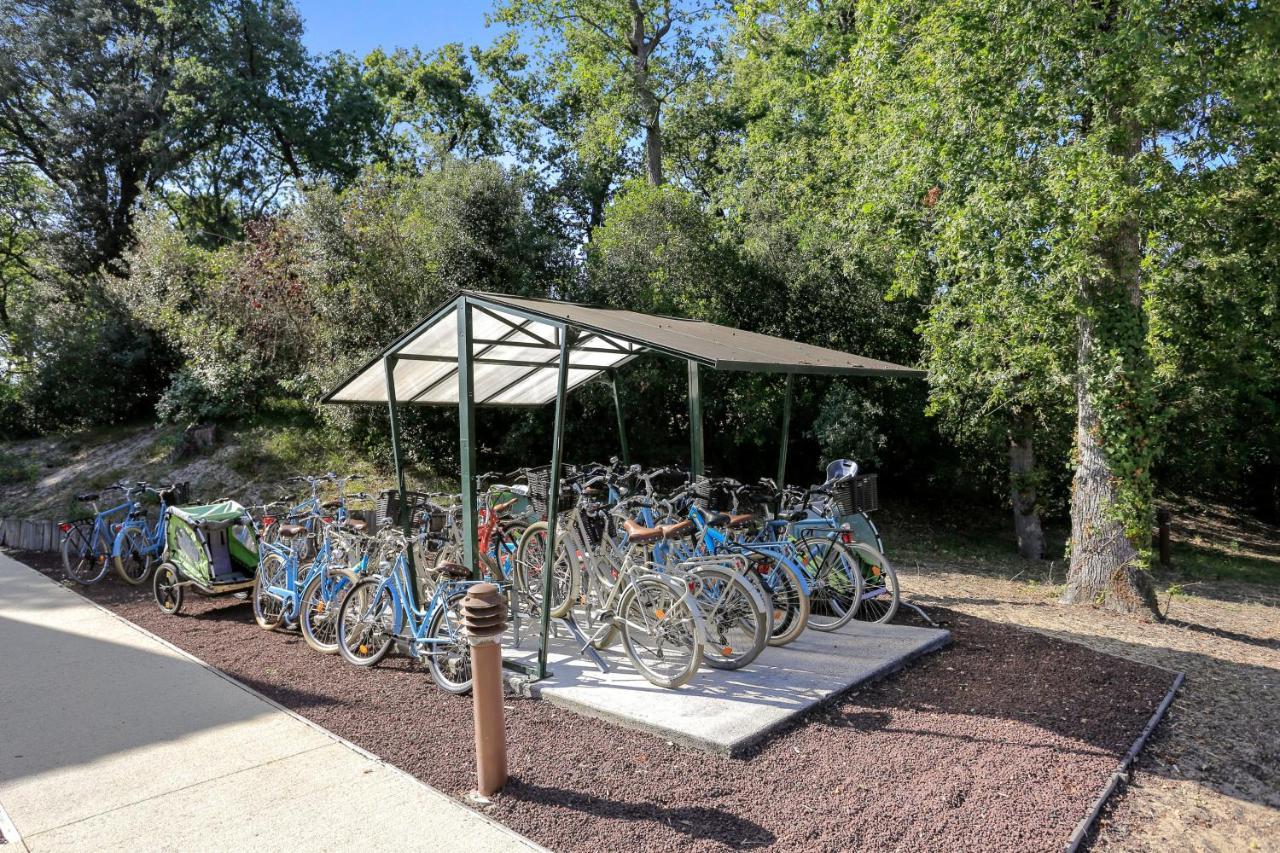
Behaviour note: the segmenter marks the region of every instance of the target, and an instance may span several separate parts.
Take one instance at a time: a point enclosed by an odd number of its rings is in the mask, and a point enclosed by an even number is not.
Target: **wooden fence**
[[[57,522],[49,521],[13,518],[2,518],[0,522],[0,546],[21,550],[44,551],[56,551],[60,548],[61,534]]]

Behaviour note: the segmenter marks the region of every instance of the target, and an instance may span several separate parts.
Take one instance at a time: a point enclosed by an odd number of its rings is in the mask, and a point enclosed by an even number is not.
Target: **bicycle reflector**
[[[262,520],[262,526],[269,526],[275,523],[276,519],[274,516],[264,516]]]
[[[122,529],[123,525],[118,523],[111,526],[113,531],[114,532],[118,532]]]
[[[69,532],[72,526],[69,522],[63,522],[59,523],[58,527],[61,532],[65,534],[65,533]]]
[[[322,517],[322,521],[326,524],[331,524],[335,519],[331,516]]]

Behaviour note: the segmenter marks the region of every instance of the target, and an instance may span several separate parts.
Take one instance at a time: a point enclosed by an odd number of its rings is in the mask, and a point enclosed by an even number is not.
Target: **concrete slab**
[[[209,668],[201,662],[0,553],[0,735],[0,801],[26,847],[31,851],[255,849],[289,843],[310,849],[529,850],[536,845]]]
[[[951,638],[950,631],[897,625],[875,625],[853,622],[835,633],[808,631],[789,646],[767,649],[750,666],[734,671],[715,670],[704,666],[688,684],[674,691],[656,687],[646,681],[619,650],[602,653],[611,670],[602,674],[563,638],[554,639],[549,654],[550,678],[531,686],[535,695],[571,710],[625,726],[648,731],[685,745],[724,755],[737,756],[796,716],[859,685],[871,682],[903,667],[909,660],[947,645]],[[525,639],[520,649],[506,649],[507,658],[536,661],[536,640]]]

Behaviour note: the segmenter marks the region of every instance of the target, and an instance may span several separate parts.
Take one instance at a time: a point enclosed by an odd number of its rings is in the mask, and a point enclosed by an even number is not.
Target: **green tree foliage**
[[[424,53],[418,49],[397,49],[389,54],[377,48],[365,58],[362,80],[384,111],[380,131],[382,150],[388,159],[421,165],[421,157],[442,152],[462,157],[478,157],[496,154],[499,150],[498,131],[489,105],[480,93],[478,80],[462,44],[450,43],[433,52]]]
[[[48,239],[56,238],[62,268],[75,277],[95,273],[121,256],[130,242],[133,217],[143,192],[166,198],[191,231],[223,239],[237,235],[238,221],[267,212],[289,183],[309,177],[351,177],[361,165],[351,156],[366,146],[359,138],[367,122],[371,99],[353,97],[340,72],[310,58],[301,44],[301,20],[289,0],[90,0],[8,0],[0,6],[0,127],[6,134],[0,160],[36,169],[56,191]]]
[[[719,4],[663,0],[510,0],[497,4],[490,20],[512,29],[489,49],[474,52],[481,68],[494,84],[494,95],[511,148],[541,171],[574,219],[569,228],[585,236],[603,221],[604,208],[614,187],[640,169],[653,186],[665,183],[664,125],[677,94],[705,79],[711,68]]]
[[[318,187],[287,215],[249,225],[245,240],[211,249],[192,242],[162,207],[153,208],[141,222],[137,247],[129,256],[130,275],[113,287],[137,317],[184,357],[159,405],[161,416],[182,422],[244,416],[273,395],[301,396],[310,403],[385,346],[388,339],[412,326],[457,288],[545,295],[548,287],[562,277],[568,258],[550,230],[536,220],[526,200],[526,185],[491,161],[469,162],[446,157],[440,168],[418,174],[373,167],[343,190]],[[329,421],[384,451],[385,411],[324,408]],[[436,409],[406,416],[406,428],[420,439],[416,452],[444,453],[454,422]]]
[[[807,212],[845,239],[844,262],[884,274],[896,293],[928,297],[933,304],[924,326],[934,408],[959,435],[975,431],[996,435],[1016,426],[1019,413],[1063,434],[1067,378],[1074,378],[1077,468],[1074,488],[1071,597],[1131,609],[1150,608],[1139,568],[1149,535],[1153,464],[1161,441],[1155,431],[1157,393],[1148,330],[1155,281],[1170,258],[1155,249],[1162,242],[1184,245],[1183,223],[1162,216],[1195,194],[1175,167],[1182,135],[1212,136],[1225,130],[1210,118],[1229,97],[1223,74],[1245,52],[1260,13],[1250,5],[1170,8],[1154,3],[1013,6],[994,0],[950,0],[925,4],[882,2],[816,9],[788,3],[757,6],[751,11],[744,74],[774,103],[755,120],[770,144],[789,137],[799,144],[773,149],[784,169],[799,161],[790,184]],[[1013,419],[994,431],[981,422],[994,416]],[[1206,62],[1201,46],[1221,45]]]

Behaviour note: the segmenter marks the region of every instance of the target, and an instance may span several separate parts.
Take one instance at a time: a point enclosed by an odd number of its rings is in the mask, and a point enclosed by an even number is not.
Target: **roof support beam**
[[[471,306],[464,300],[458,305],[457,334],[457,362],[460,462],[461,476],[463,560],[473,580],[480,580],[478,556],[478,515],[476,503],[475,467],[476,463],[475,436],[474,370],[472,356],[472,323]]]
[[[703,411],[698,361],[687,361],[689,388],[688,403],[689,407],[691,454],[690,458],[691,476],[696,479],[704,474]]]
[[[784,488],[789,442],[789,435],[792,407],[794,379],[794,374],[787,374],[785,382],[785,390],[783,406],[780,444],[776,483],[779,489]]]
[[[524,335],[553,348],[556,344],[529,328],[531,317],[518,324],[513,322],[502,313],[490,309],[481,304],[473,302],[474,307],[486,315],[508,326],[512,330],[503,334],[504,338],[514,332]]]
[[[611,387],[616,416],[622,463],[629,466],[630,462],[628,445],[622,406],[619,394],[616,371],[610,369],[606,374]]]
[[[395,381],[394,374],[397,357],[393,354],[389,354],[383,358],[389,413],[392,450],[399,494],[398,509],[398,521],[402,528],[408,543],[412,543],[412,514],[408,508],[406,498],[406,483],[400,439],[399,419],[395,391]],[[413,548],[408,546],[406,554],[406,566],[411,594],[416,601],[418,590]]]
[[[423,397],[446,381],[454,376],[458,372],[459,366],[454,369],[415,395],[410,402],[414,402]],[[459,308],[471,306],[472,302],[469,298],[464,297],[456,301]],[[472,351],[470,344],[472,337],[471,329],[468,327],[468,340],[469,344],[465,354],[468,358],[471,357]],[[519,331],[534,320],[528,319],[516,327],[508,321],[502,320]],[[461,349],[457,356],[457,360],[460,365],[465,357]],[[493,347],[486,347],[478,355],[482,355]],[[460,312],[458,322],[461,324],[463,314]],[[470,323],[470,312],[464,312]],[[459,326],[459,335],[461,335],[461,325]]]
[[[571,320],[572,327],[582,332],[589,332],[626,342],[638,347],[680,359],[691,359],[710,367],[717,367],[718,363],[713,359],[698,357],[639,337],[614,330],[605,329],[584,321]],[[468,292],[465,298],[474,304],[486,306],[501,311],[508,311],[538,322],[546,323],[551,322],[562,325],[567,322],[563,319],[554,318],[547,314],[533,312],[502,301],[500,295],[492,294],[478,295]]]
[[[554,416],[551,464],[549,475],[547,540],[542,575],[542,605],[540,609],[541,624],[538,660],[538,679],[544,679],[547,674],[546,666],[548,651],[552,586],[556,555],[562,449],[567,403],[567,385],[571,345],[577,333],[572,328],[562,327],[560,335],[561,345],[557,385],[556,407]],[[571,571],[575,570],[571,564],[565,568]]]

